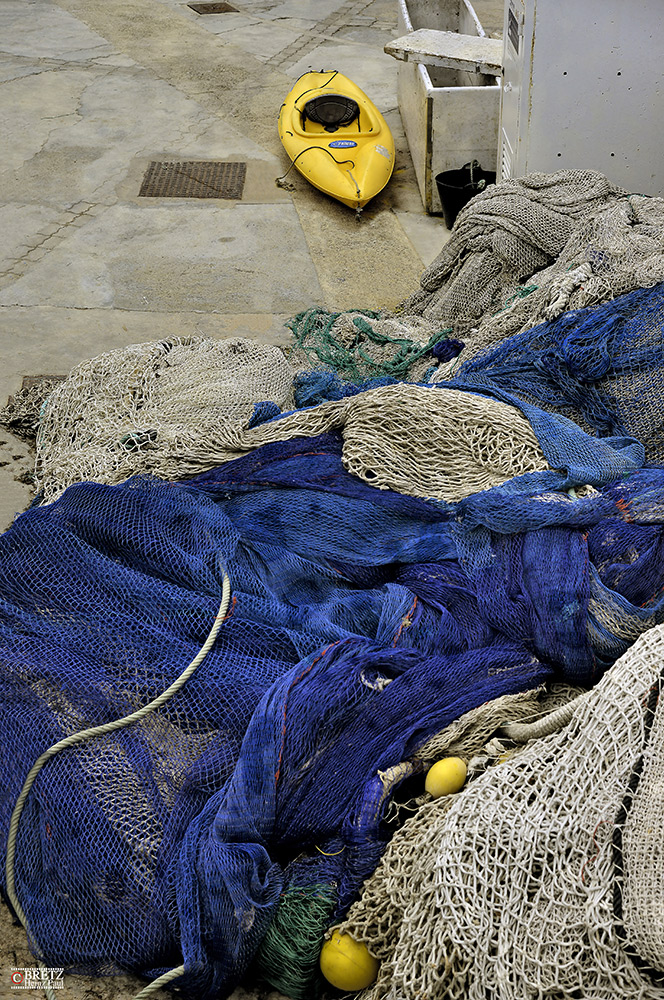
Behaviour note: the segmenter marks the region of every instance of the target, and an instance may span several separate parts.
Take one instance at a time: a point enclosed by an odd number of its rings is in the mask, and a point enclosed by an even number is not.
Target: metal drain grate
[[[213,14],[231,12],[237,12],[237,8],[225,2],[200,2],[198,3],[190,3],[186,5],[199,14]]]
[[[139,197],[210,198],[238,200],[242,198],[246,174],[246,162],[196,161],[153,161],[146,172],[139,193]]]

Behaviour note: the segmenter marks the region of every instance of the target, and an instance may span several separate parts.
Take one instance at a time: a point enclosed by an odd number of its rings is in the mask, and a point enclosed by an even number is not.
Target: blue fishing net
[[[664,385],[664,283],[648,288],[638,289],[598,307],[568,312],[553,320],[511,337],[460,365],[454,385],[474,389],[501,390],[519,400],[570,418],[581,427],[600,437],[632,437],[641,441],[651,462],[664,462],[664,420],[661,403]]]
[[[294,380],[294,392],[295,404],[298,409],[316,405],[328,401],[338,400],[349,397],[374,388],[397,383],[398,379],[391,376],[380,376],[357,382],[349,382],[342,379],[336,372],[324,370],[315,370],[308,372],[297,373]]]
[[[30,767],[45,749],[66,735],[128,714],[166,689],[198,651],[218,610],[224,569],[232,579],[233,604],[212,651],[185,687],[159,710],[129,728],[65,751],[46,764],[28,798],[17,839],[16,888],[29,922],[33,947],[50,965],[99,974],[130,970],[151,977],[185,962],[184,994],[204,998],[225,996],[247,975],[285,895],[305,884],[327,887],[326,913],[343,914],[376,864],[389,836],[384,812],[400,781],[380,778],[462,713],[500,695],[529,689],[553,677],[589,684],[643,629],[663,619],[664,470],[646,468],[585,497],[489,491],[454,508],[372,488],[342,469],[340,437],[324,435],[264,447],[184,484],[137,480],[116,487],[79,483],[50,506],[28,510],[0,540],[0,741],[13,766],[0,774],[0,826],[4,853],[9,816]]]

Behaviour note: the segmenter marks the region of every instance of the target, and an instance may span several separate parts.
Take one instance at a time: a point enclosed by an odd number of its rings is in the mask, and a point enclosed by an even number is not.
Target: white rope
[[[172,684],[149,704],[121,719],[75,733],[59,741],[44,752],[34,764],[27,777],[13,811],[9,827],[6,861],[6,887],[7,895],[17,917],[29,935],[29,929],[26,915],[16,895],[14,861],[19,824],[24,805],[38,775],[44,764],[58,753],[95,736],[102,736],[128,726],[163,706],[169,699],[181,689],[203,660],[213,645],[219,630],[227,614],[231,594],[229,577],[224,572],[221,603],[212,628],[198,654]],[[139,996],[149,995],[146,991],[154,992],[158,984],[162,984],[182,974],[184,967],[178,967],[156,980],[142,991]],[[58,1000],[50,987],[46,985],[44,992],[48,1000]],[[39,961],[40,969],[45,967]]]
[[[182,975],[186,967],[182,965],[171,970],[150,983],[135,996],[132,1000],[141,1000],[152,995],[163,986]]]

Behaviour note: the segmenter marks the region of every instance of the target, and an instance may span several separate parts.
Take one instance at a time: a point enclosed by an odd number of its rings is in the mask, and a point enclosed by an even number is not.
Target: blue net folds
[[[227,995],[247,973],[286,892],[306,882],[329,887],[329,912],[343,913],[377,863],[388,837],[384,809],[401,781],[399,769],[429,737],[472,708],[503,694],[531,689],[552,676],[588,684],[644,629],[662,619],[664,471],[647,467],[588,496],[500,494],[500,511],[484,517],[473,496],[455,508],[372,488],[342,469],[340,437],[324,435],[265,447],[180,485],[139,479],[119,486],[76,484],[52,505],[27,511],[0,540],[1,747],[15,765],[0,775],[0,826],[4,853],[10,813],[30,767],[46,748],[73,732],[126,715],[164,691],[198,651],[218,610],[224,570],[232,580],[233,604],[210,654],[180,693],[136,725],[63,752],[47,763],[28,798],[18,836],[15,880],[36,950],[52,965],[99,974],[130,970],[150,977],[185,962],[184,994],[207,999]]]
[[[644,444],[648,461],[664,462],[664,424],[661,401],[664,385],[664,283],[648,288],[638,289],[600,306],[564,313],[556,319],[513,336],[459,366],[455,383],[459,386],[502,390],[525,402],[568,417],[590,433],[602,437],[633,437]]]

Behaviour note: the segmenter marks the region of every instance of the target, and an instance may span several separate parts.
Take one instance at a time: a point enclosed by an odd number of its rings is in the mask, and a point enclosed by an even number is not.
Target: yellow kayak
[[[279,116],[279,132],[281,140],[294,166],[315,187],[358,212],[385,187],[393,171],[395,154],[393,137],[382,115],[359,87],[337,71],[306,73],[298,79],[281,108]]]

